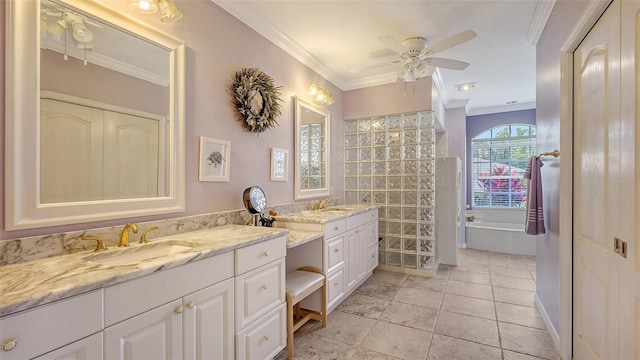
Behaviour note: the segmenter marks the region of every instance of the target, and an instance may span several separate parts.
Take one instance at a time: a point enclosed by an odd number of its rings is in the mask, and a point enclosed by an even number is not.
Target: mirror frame
[[[295,199],[305,199],[324,196],[330,196],[331,193],[330,176],[330,113],[331,112],[295,96],[293,97],[295,110],[294,112],[295,122],[294,136],[295,138]],[[301,190],[300,151],[300,129],[303,107],[325,116],[325,136],[326,158],[325,168],[326,170],[326,187],[321,189],[305,190]]]
[[[168,117],[171,125],[168,134],[168,195],[163,197],[46,204],[39,203],[39,135],[40,93],[40,1],[6,0],[5,73],[5,230],[9,231],[143,216],[181,212],[185,211],[185,159],[184,128],[185,100],[185,43],[157,30],[137,19],[124,15],[101,4],[90,0],[61,0],[60,2],[93,15],[122,29],[154,43],[170,52],[170,104]]]

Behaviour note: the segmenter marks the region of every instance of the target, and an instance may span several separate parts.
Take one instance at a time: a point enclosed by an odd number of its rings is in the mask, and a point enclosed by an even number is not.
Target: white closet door
[[[614,237],[621,221],[618,206],[620,199],[619,175],[620,131],[619,100],[620,96],[619,49],[620,40],[619,29],[619,2],[615,1],[607,10],[574,53],[574,249],[574,304],[573,308],[574,328],[574,359],[620,359],[619,337],[620,333],[619,256],[614,251]]]
[[[50,99],[41,99],[40,145],[40,203],[52,203],[97,200],[102,198],[102,186],[103,156],[102,141],[103,129],[102,110]]]
[[[156,120],[120,113],[104,111],[105,127],[104,147],[105,151],[105,199],[124,198],[135,198],[154,197],[158,196],[159,142],[159,122]]]
[[[638,105],[640,101],[639,85],[640,77],[639,59],[635,58],[640,54],[640,1],[622,1],[621,20],[621,86],[622,90],[621,103],[621,139],[620,143],[621,151],[620,165],[621,169],[621,198],[619,215],[621,224],[619,238],[627,243],[627,258],[621,258],[621,328],[620,335],[621,359],[640,359],[640,244],[638,238],[640,234],[640,163],[640,143],[636,140],[640,135],[640,115]]]

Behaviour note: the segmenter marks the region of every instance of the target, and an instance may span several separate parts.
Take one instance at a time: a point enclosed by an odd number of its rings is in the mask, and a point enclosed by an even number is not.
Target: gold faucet
[[[320,201],[317,207],[318,210],[324,209],[325,208],[325,204],[330,200],[328,199],[324,199]]]
[[[151,228],[150,228],[143,232],[139,241],[140,244],[143,244],[148,242],[147,235],[150,231],[158,230],[158,228],[159,227],[155,226]]]
[[[82,238],[82,240],[93,240],[97,241],[96,248],[94,251],[108,250],[104,243],[103,239],[99,236],[89,235],[83,235]]]
[[[134,233],[138,233],[138,226],[133,223],[129,223],[124,226],[124,227],[120,235],[120,240],[117,246],[120,247],[125,247],[129,246],[129,232],[130,228]]]

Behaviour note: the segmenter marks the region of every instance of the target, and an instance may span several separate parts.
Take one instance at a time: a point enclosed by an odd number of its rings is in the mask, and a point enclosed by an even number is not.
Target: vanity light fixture
[[[158,9],[158,5],[156,1],[157,0],[131,0],[130,6],[135,10],[141,13],[146,14],[152,14],[156,13]]]
[[[131,0],[131,7],[141,13],[146,14],[155,14],[160,8],[161,14],[161,21],[165,22],[172,21],[176,21],[181,19],[183,15],[176,6],[173,0]]]
[[[322,104],[329,105],[333,104],[333,98],[330,92],[319,85],[315,81],[310,84],[308,90],[308,94],[312,97],[315,102]]]

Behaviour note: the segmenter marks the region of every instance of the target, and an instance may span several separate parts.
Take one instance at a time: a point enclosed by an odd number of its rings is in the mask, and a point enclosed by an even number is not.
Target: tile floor
[[[374,271],[373,275],[329,315],[327,328],[323,328],[316,322],[310,322],[295,334],[295,359],[312,359],[325,360],[334,359],[381,360],[394,359],[447,360],[470,359],[475,360],[494,359],[515,360],[560,359],[552,340],[545,329],[545,325],[534,304],[535,278],[535,257],[506,254],[468,249],[460,251],[460,265],[456,267],[442,266],[436,277],[428,278],[384,271]],[[276,359],[286,359],[286,352],[281,352]]]

